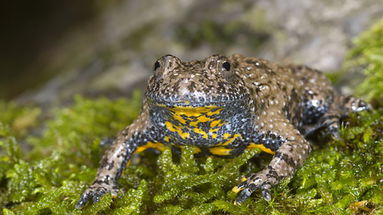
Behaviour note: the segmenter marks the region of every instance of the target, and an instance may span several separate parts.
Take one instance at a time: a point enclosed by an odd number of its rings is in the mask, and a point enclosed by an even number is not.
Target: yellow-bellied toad
[[[119,133],[113,145],[103,157],[95,181],[82,195],[76,207],[82,207],[90,198],[97,202],[103,194],[110,192],[117,193],[117,181],[132,154],[150,148],[162,150],[165,146],[176,145],[194,145],[199,153],[224,157],[234,157],[251,148],[258,148],[273,155],[270,164],[261,171],[250,175],[233,190],[239,193],[235,203],[240,203],[247,199],[255,190],[260,190],[265,200],[271,200],[270,188],[280,182],[283,178],[291,176],[304,162],[311,150],[310,143],[304,138],[321,128],[334,136],[338,136],[339,119],[349,113],[370,109],[368,105],[359,99],[349,96],[343,96],[336,93],[325,76],[316,70],[301,65],[278,65],[265,60],[237,55],[227,57],[215,55],[199,61],[183,62],[175,56],[167,55],[157,60],[154,66],[154,73],[149,81],[141,113],[137,120]]]

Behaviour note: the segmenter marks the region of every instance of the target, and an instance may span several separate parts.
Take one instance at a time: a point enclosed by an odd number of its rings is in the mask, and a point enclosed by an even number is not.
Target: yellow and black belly
[[[246,117],[238,114],[238,110],[232,110],[215,105],[199,106],[173,106],[157,105],[153,112],[152,120],[162,135],[162,140],[163,144],[176,145],[191,145],[196,146],[196,152],[206,152],[211,154],[225,156],[230,155],[234,145],[239,146],[243,144],[243,131],[241,134],[241,130],[244,131],[245,123],[241,123],[241,125],[233,125],[241,118]]]
[[[197,107],[187,106],[176,106],[167,108],[168,112],[168,115],[164,121],[164,125],[165,129],[169,135],[165,138],[171,140],[176,140],[183,142],[206,145],[228,145],[241,136],[241,134],[235,132],[231,129],[231,118],[227,116],[226,110],[221,107],[213,105],[208,106]]]
[[[183,106],[179,107],[175,106],[175,107],[168,108],[170,116],[165,122],[165,126],[168,131],[173,134],[170,136],[175,136],[184,139],[216,140],[221,137],[219,137],[220,132],[227,122],[226,122],[220,117],[223,110],[224,109],[216,106],[194,107]]]
[[[239,155],[247,148],[259,148],[264,151],[270,153],[274,153],[260,144],[251,144],[252,127],[250,122],[251,116],[246,110],[239,107],[234,108],[215,105],[197,106],[179,105],[167,106],[158,104],[150,110],[152,110],[151,119],[157,129],[160,137],[155,138],[159,143],[150,143],[149,145],[159,149],[163,148],[163,145],[174,146],[190,145],[195,147],[197,153],[211,154],[216,156],[231,157]]]

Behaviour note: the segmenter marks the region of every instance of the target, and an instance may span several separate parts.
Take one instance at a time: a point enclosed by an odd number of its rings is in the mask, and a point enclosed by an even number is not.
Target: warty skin
[[[184,62],[172,55],[165,55],[154,63],[154,73],[149,80],[141,113],[135,121],[118,134],[113,144],[103,157],[94,182],[82,195],[76,207],[81,208],[89,200],[97,201],[106,193],[118,194],[117,181],[133,153],[140,152],[149,148],[154,148],[161,151],[168,146],[179,147],[183,145],[191,145],[195,147],[195,152],[204,155],[210,155],[228,158],[236,157],[245,151],[256,148],[273,155],[271,162],[261,171],[248,176],[232,190],[238,193],[235,203],[239,204],[246,200],[254,191],[260,190],[265,200],[271,200],[270,188],[278,184],[282,179],[292,176],[310,154],[311,146],[305,137],[314,133],[318,130],[323,130],[334,137],[338,137],[340,119],[350,113],[369,109],[369,105],[356,97],[339,95],[333,88],[327,78],[320,71],[301,65],[280,65],[261,59],[239,55],[225,56],[215,55],[196,61]]]

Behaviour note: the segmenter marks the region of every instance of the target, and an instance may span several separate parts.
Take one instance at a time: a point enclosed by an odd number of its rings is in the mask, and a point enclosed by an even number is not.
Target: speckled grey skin
[[[200,61],[183,62],[175,56],[167,55],[158,60],[154,66],[154,73],[149,81],[142,111],[138,119],[119,133],[113,145],[103,157],[95,181],[82,195],[76,207],[81,208],[89,200],[98,201],[101,196],[108,192],[117,195],[117,181],[132,154],[150,148],[161,150],[166,146],[176,146],[189,145],[196,146],[196,153],[231,158],[239,155],[248,149],[257,148],[274,155],[269,165],[262,170],[247,177],[232,191],[239,192],[235,203],[240,203],[247,199],[255,190],[260,190],[267,201],[271,199],[270,188],[285,178],[293,175],[309,155],[311,147],[305,137],[312,134],[319,129],[323,129],[333,136],[338,137],[339,119],[350,113],[369,109],[369,105],[354,97],[345,97],[336,93],[325,76],[316,70],[301,65],[278,65],[265,60],[237,55],[228,57],[214,55]]]

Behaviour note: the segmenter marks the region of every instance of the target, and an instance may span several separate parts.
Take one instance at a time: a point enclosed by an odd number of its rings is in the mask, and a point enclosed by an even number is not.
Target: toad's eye
[[[222,66],[226,71],[230,71],[231,66],[229,62],[225,61],[222,65]]]
[[[227,62],[229,61],[224,61],[221,65],[221,69],[223,76],[226,80],[230,82],[234,80],[235,79],[233,71],[231,71],[231,63]]]
[[[160,65],[159,61],[156,61],[153,67],[154,72],[155,71],[160,68],[161,65]]]

